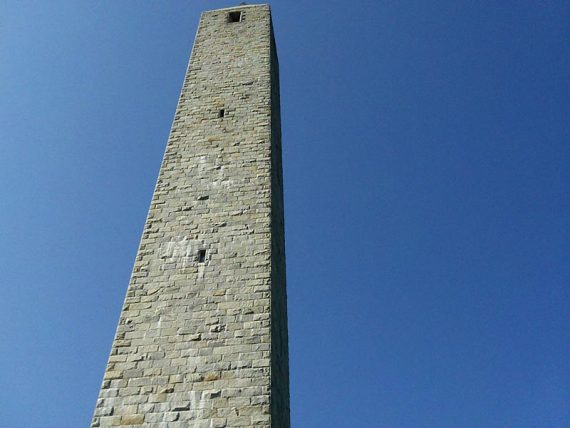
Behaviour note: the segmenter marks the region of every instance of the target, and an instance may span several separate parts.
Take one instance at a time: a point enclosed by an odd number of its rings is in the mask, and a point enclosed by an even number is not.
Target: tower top
[[[230,10],[238,8],[249,8],[262,7],[271,9],[270,8],[270,4],[266,3],[252,4],[248,4],[244,2],[243,2],[238,5],[224,8],[214,9],[206,11],[207,12],[212,12],[219,11]]]

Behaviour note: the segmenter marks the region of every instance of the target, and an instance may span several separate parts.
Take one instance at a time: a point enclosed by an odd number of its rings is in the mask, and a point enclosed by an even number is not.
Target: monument
[[[289,427],[289,392],[283,202],[278,64],[269,5],[241,5],[237,7],[203,12],[164,156],[93,417],[92,427],[120,427],[127,426],[185,428],[260,427]]]

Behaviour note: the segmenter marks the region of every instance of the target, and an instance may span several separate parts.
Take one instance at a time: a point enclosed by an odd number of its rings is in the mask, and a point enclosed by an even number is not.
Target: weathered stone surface
[[[121,425],[135,425],[142,424],[144,421],[144,415],[132,415],[128,416],[123,416],[121,419]]]
[[[93,427],[116,427],[130,425],[145,427],[215,427],[289,427],[288,362],[278,66],[268,5],[243,5],[233,8],[205,12],[202,16],[161,168],[137,255],[92,423]],[[241,11],[239,22],[230,22],[229,12]]]

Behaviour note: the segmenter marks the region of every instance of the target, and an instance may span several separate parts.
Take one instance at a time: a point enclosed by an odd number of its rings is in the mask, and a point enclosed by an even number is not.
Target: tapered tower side
[[[144,427],[289,427],[289,394],[282,172],[278,66],[269,7],[265,5],[252,5],[206,12],[202,15],[160,172],[130,281],[92,423],[93,427],[139,426]]]
[[[271,222],[272,232],[271,280],[272,284],[271,301],[271,333],[272,343],[271,374],[271,400],[272,426],[279,427],[290,427],[289,364],[286,280],[283,183],[282,164],[281,135],[280,89],[279,82],[279,66],[272,24],[271,26],[271,68],[271,151],[272,172],[271,180],[272,197],[271,201],[272,211]]]

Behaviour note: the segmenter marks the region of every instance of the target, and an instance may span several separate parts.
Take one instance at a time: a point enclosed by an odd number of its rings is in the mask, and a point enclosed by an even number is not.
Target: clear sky
[[[570,244],[570,3],[566,1],[395,1],[274,1],[272,5],[281,70],[289,309],[292,423],[297,428],[536,427],[570,427]],[[75,428],[89,425],[201,11],[240,3],[198,0],[3,0],[0,4],[0,384],[0,426],[8,428]]]

